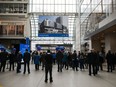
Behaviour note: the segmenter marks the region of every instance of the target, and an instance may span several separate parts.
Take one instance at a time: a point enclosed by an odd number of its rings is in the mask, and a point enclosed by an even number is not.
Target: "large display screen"
[[[38,30],[39,34],[38,36],[41,37],[68,37],[69,36],[68,31],[68,16],[39,16],[39,32]]]

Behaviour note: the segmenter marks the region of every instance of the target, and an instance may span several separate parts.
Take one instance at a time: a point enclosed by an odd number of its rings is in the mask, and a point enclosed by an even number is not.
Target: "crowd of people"
[[[93,50],[90,52],[86,54],[82,53],[84,52],[79,52],[77,53],[75,49],[74,52],[68,52],[60,50],[57,50],[56,53],[54,51],[53,53],[49,50],[46,51],[48,52],[42,52],[38,51],[30,52],[26,49],[24,54],[23,55],[20,51],[16,54],[15,50],[14,52],[13,50],[10,54],[6,52],[6,50],[5,49],[0,51],[0,72],[5,72],[6,67],[5,69],[6,64],[10,65],[9,66],[9,71],[14,70],[15,70],[15,65],[17,66],[16,69],[16,73],[20,73],[21,67],[22,62],[24,66],[24,69],[23,74],[27,73],[26,72],[26,70],[27,70],[29,75],[30,73],[30,61],[33,64],[35,64],[35,69],[36,71],[40,69],[40,64],[42,70],[45,70],[45,82],[49,81],[48,80],[48,72],[50,76],[50,82],[53,82],[52,71],[52,67],[57,64],[57,70],[58,72],[62,72],[64,68],[65,69],[68,70],[70,68],[75,71],[81,70],[80,71],[87,69],[88,69],[90,77],[93,73],[94,77],[98,72],[100,69],[102,72],[103,68],[103,64],[107,59],[107,72],[113,72],[111,71],[115,70],[116,60],[116,53],[111,53],[111,51],[107,51],[109,52],[105,55],[103,52],[97,52]],[[24,62],[21,61],[23,60]],[[25,68],[27,67],[27,69]]]

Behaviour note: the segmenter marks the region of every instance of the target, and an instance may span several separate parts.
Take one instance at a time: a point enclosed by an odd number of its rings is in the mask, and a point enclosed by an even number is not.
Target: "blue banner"
[[[42,37],[69,37],[69,34],[53,34],[55,33],[51,34],[42,33],[37,36]]]
[[[26,49],[28,49],[28,52],[30,52],[30,46],[27,44],[20,44],[20,50],[22,54],[24,54]]]
[[[57,52],[59,50],[64,51],[65,49],[65,47],[63,46],[57,46],[56,48]]]
[[[39,52],[41,50],[41,46],[37,46],[36,48]]]
[[[29,38],[27,36],[26,38],[26,44],[29,44],[30,42]]]

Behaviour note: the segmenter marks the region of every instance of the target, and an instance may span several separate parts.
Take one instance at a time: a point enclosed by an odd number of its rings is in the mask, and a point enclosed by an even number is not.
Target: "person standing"
[[[0,68],[1,66],[1,48],[0,50]]]
[[[101,52],[98,53],[99,64],[98,71],[100,67],[100,70],[104,71],[103,70],[103,65],[102,65],[104,61],[103,53]]]
[[[37,51],[36,50],[34,57],[35,70],[39,70],[39,66],[40,58],[40,53],[39,55]]]
[[[45,60],[46,52],[43,52],[40,59],[42,64],[42,70],[44,70],[45,64]]]
[[[21,69],[21,65],[22,55],[20,51],[19,52],[17,55],[16,62],[17,60],[17,68],[16,72],[18,73],[22,72],[19,70]]]
[[[16,52],[12,51],[9,57],[9,61],[10,65],[9,71],[11,71],[11,67],[14,72],[14,63],[16,59],[15,60],[16,56],[15,58],[15,53]]]
[[[54,52],[52,53],[53,59],[53,63],[55,66],[56,60],[56,53]]]
[[[79,61],[80,65],[80,70],[82,71],[84,68],[84,53],[80,53]]]
[[[77,69],[75,70],[78,71],[78,67],[79,63],[77,56],[76,50],[75,49],[72,55],[72,66],[73,70]]]
[[[95,50],[91,50],[90,54],[89,52],[87,56],[88,60],[89,69],[89,73],[90,77],[92,73],[93,73],[94,77],[97,73],[96,68],[96,57],[97,57],[94,51]],[[93,71],[94,72],[92,72],[92,71]]]
[[[60,70],[62,73],[62,60],[64,56],[61,50],[58,50],[57,54],[56,52],[56,57],[58,65],[58,71],[57,69],[58,73]]]
[[[45,81],[47,84],[48,76],[48,72],[50,76],[50,82],[53,82],[52,73],[52,60],[53,58],[51,53],[50,50],[48,50],[45,57]]]
[[[68,56],[66,52],[64,52],[63,56],[64,56],[62,60],[63,65],[62,68],[65,67],[65,69],[69,70],[68,69]]]
[[[68,66],[72,67],[72,53],[70,52],[68,52],[68,65],[67,69],[70,67]]]
[[[112,61],[113,63],[112,59],[113,61],[113,56],[110,50],[109,50],[107,54],[106,53],[107,65],[107,70],[108,68],[107,72],[111,71],[112,73],[113,67]]]
[[[8,58],[7,59],[8,55],[8,54],[5,49],[3,50],[2,51],[0,57],[1,55],[1,62],[0,71],[0,73],[2,69],[2,72],[5,72],[6,61]]]
[[[26,70],[26,64],[28,69],[28,74],[30,74],[30,54],[26,48],[26,50],[24,54],[24,60],[23,58],[24,62],[24,70],[23,74],[25,74]]]

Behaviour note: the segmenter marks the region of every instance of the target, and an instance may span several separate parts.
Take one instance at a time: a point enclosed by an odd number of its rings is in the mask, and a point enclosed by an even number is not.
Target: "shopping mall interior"
[[[56,51],[58,47],[62,47],[67,52],[72,52],[72,54],[75,49],[78,54],[79,51],[84,53],[85,54],[89,53],[92,50],[102,52],[103,52],[105,56],[110,49],[111,53],[115,54],[115,60],[116,58],[116,4],[116,0],[0,0],[0,50],[5,49],[10,55],[10,53],[15,50],[17,54],[20,50],[22,53],[27,49],[31,52],[37,50],[41,52],[47,52],[48,48],[51,52],[56,52]],[[94,76],[89,76],[88,69],[81,70],[75,71],[70,68],[67,70],[63,69],[63,72],[57,72],[57,65],[56,63],[53,67],[53,83],[47,83],[47,85],[44,81],[45,75],[44,76],[45,72],[44,69],[42,72],[41,67],[42,66],[40,63],[40,69],[39,71],[35,71],[34,66],[35,65],[31,63],[30,74],[27,74],[23,75],[23,64],[21,64],[21,73],[19,74],[16,73],[16,70],[12,71],[9,71],[9,69],[6,69],[4,73],[0,71],[0,87],[60,87],[112,87],[116,87],[116,82],[115,84],[116,76],[116,70],[115,70],[111,73],[107,73],[107,60],[104,60],[103,66],[104,70],[103,71],[99,71],[98,75]],[[6,67],[7,68],[9,68],[9,65],[7,60]],[[116,63],[113,67],[115,68]]]

